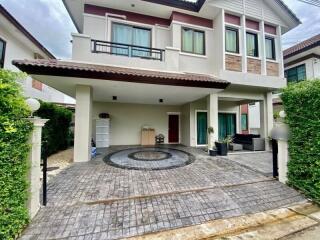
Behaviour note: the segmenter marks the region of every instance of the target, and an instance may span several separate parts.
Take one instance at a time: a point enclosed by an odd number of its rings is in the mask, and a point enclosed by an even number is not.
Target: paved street
[[[22,239],[116,239],[198,224],[211,220],[231,217],[273,209],[304,200],[302,196],[294,190],[242,164],[228,158],[210,157],[204,152],[198,149],[176,146],[176,149],[187,152],[195,157],[195,161],[185,166],[163,170],[130,170],[109,165],[102,159],[106,155],[129,147],[119,147],[106,150],[91,162],[74,164],[51,180],[48,186],[48,206],[41,209],[30,225],[23,234]],[[256,161],[262,160],[257,157]],[[252,159],[255,155],[251,154]]]

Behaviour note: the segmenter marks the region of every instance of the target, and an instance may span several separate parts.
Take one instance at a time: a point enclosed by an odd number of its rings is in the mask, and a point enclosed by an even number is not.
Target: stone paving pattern
[[[178,146],[176,148],[193,153],[196,157],[195,162],[187,166],[168,170],[153,171],[127,170],[113,167],[106,164],[102,161],[102,155],[91,162],[74,164],[51,181],[48,186],[48,206],[41,209],[21,238],[34,240],[43,239],[116,239],[203,223],[212,220],[231,217],[269,210],[305,200],[298,192],[282,184],[248,168],[226,158],[210,157],[200,150]],[[105,154],[116,151],[122,148],[112,148],[103,152]]]

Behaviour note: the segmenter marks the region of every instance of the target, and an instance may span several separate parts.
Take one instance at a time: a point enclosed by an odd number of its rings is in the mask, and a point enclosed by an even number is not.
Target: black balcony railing
[[[144,47],[135,45],[124,44],[120,43],[111,42],[96,40],[91,40],[92,44],[91,48],[93,53],[103,53],[107,54],[125,56],[130,57],[134,57],[146,59],[164,61],[164,56],[165,50],[161,49]]]

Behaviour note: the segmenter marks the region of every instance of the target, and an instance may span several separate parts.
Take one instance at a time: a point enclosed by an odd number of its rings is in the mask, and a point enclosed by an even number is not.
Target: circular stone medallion
[[[140,148],[135,148],[125,149],[120,151],[114,152],[104,157],[104,162],[110,165],[115,167],[124,169],[143,170],[158,170],[171,169],[185,166],[195,161],[195,157],[191,154],[187,152],[175,149],[168,148],[150,147],[142,147]]]
[[[134,159],[134,160],[149,161],[157,161],[167,159],[171,157],[172,156],[170,153],[161,151],[154,151],[148,150],[150,151],[140,151],[134,152],[128,155],[128,157]]]

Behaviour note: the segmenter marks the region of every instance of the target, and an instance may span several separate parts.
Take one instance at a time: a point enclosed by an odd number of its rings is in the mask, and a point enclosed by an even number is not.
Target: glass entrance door
[[[231,136],[235,135],[236,131],[236,114],[228,113],[219,113],[219,123],[218,121],[219,127],[219,140],[226,138],[227,136]]]
[[[197,145],[206,145],[207,143],[207,112],[196,112],[197,116]]]

